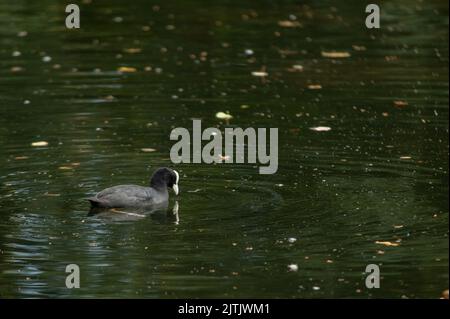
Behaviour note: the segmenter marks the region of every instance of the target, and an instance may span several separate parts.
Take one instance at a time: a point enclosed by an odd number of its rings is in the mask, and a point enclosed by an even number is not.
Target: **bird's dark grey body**
[[[169,197],[167,189],[156,190],[153,188],[134,185],[121,185],[107,188],[100,192],[94,197],[88,199],[92,202],[96,203],[100,206],[107,208],[116,208],[139,207],[153,206],[168,201]]]
[[[150,187],[147,187],[135,185],[120,185],[104,189],[93,197],[88,198],[93,208],[151,208],[154,206],[159,206],[168,202],[169,198],[168,188],[172,188],[177,195],[178,193],[178,189],[179,173],[168,168],[161,168],[156,170],[151,179]]]

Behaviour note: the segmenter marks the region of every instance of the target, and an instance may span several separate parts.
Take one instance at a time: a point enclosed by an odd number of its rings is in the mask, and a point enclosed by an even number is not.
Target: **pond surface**
[[[49,0],[33,1],[0,2],[0,298],[80,297],[175,298],[181,297],[342,298],[438,298],[449,283],[448,157],[448,1],[382,1],[381,29],[365,29],[365,4],[358,1],[287,1],[273,2],[216,1],[207,5],[200,1],[127,1],[85,1],[81,3],[81,30],[66,30],[64,6]],[[279,169],[275,175],[260,175],[254,164],[171,164],[169,132],[175,127],[192,127],[192,119],[201,119],[204,127],[277,127],[279,131]],[[146,185],[152,172],[159,166],[171,166],[181,173],[178,221],[163,214],[131,219],[100,215],[88,216],[89,204],[83,199],[111,185],[127,183]],[[81,289],[65,288],[65,266],[74,263],[81,268]],[[380,265],[381,289],[366,289],[365,282],[367,264]],[[234,117],[228,124],[214,117],[217,112],[229,112]],[[310,127],[330,127],[329,131],[313,131]],[[265,77],[251,75],[254,71],[267,72]],[[169,213],[176,202],[172,193]],[[30,144],[45,141],[49,145],[35,146]]]

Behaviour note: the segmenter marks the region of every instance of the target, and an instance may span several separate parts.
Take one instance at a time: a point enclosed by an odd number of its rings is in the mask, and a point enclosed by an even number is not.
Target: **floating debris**
[[[44,196],[54,197],[58,197],[62,195],[55,193],[50,193],[46,192],[45,194],[44,192]]]
[[[399,243],[395,243],[388,241],[375,241],[375,244],[378,244],[390,247],[396,247],[400,245]]]
[[[295,243],[297,240],[297,238],[291,237],[286,240],[290,243]]]
[[[140,48],[128,48],[123,50],[125,53],[134,54],[142,52],[142,49]]]
[[[298,271],[299,268],[297,264],[291,264],[287,266],[289,271],[293,271],[294,272]]]
[[[368,49],[364,46],[356,45],[352,45],[352,48],[356,51],[365,51]]]
[[[47,63],[51,61],[53,59],[49,56],[44,56],[42,59],[42,61]]]
[[[394,106],[396,106],[398,108],[403,108],[407,106],[408,106],[408,102],[407,101],[399,100],[395,100],[397,101],[393,101]]]
[[[318,126],[316,127],[311,127],[310,130],[321,132],[328,131],[332,130],[330,129],[332,128],[325,126]]]
[[[320,287],[318,286],[313,286],[312,289],[316,291],[319,291],[320,289]]]
[[[309,86],[308,84],[308,89],[313,90],[318,90],[322,89],[322,85],[318,84],[310,84]]]
[[[216,118],[225,120],[229,120],[233,118],[233,116],[224,112],[217,112],[215,116],[216,116]]]
[[[122,66],[117,69],[118,72],[125,73],[132,73],[137,71],[137,69],[133,67],[128,67]]]
[[[298,64],[294,64],[291,68],[288,69],[288,71],[293,72],[303,72],[303,65]]]
[[[144,152],[154,152],[157,150],[153,148],[141,148],[141,151]]]
[[[13,158],[16,160],[25,160],[29,158],[28,156],[17,156]]]
[[[283,20],[277,22],[280,27],[288,28],[292,28],[301,27],[301,23],[297,21]]]
[[[241,105],[240,108],[243,109],[247,109],[251,106],[247,105],[243,104],[245,105]]]
[[[396,61],[398,60],[398,56],[385,56],[385,61],[389,62]]]
[[[443,299],[447,299],[448,301],[449,297],[449,291],[448,289],[442,292],[442,297]]]
[[[31,146],[36,147],[44,147],[49,145],[50,144],[46,141],[37,141],[39,142],[35,142],[31,143]]]
[[[264,71],[255,71],[251,72],[252,75],[256,77],[267,77],[268,75],[268,73]]]
[[[351,56],[352,55],[348,52],[346,52],[330,51],[331,52],[326,51],[322,51],[321,53],[322,57],[329,58],[347,58]]]
[[[59,167],[58,168],[58,169],[63,170],[71,170],[74,168],[70,166],[61,166]]]
[[[410,156],[401,156],[400,159],[403,160],[409,160],[413,158]]]
[[[24,68],[19,66],[14,66],[10,68],[10,71],[14,73],[20,72],[24,70]]]
[[[244,51],[245,55],[250,56],[254,54],[254,51],[250,49],[247,49]]]

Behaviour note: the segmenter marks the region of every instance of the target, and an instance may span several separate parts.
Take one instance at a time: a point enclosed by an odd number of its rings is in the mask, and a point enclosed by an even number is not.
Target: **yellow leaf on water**
[[[317,132],[321,132],[330,131],[331,129],[330,127],[324,126],[319,126],[315,127],[311,127],[310,130],[317,131]]]
[[[298,21],[282,20],[283,21],[279,21],[278,24],[280,27],[293,28],[297,27],[301,27],[301,25]]]
[[[36,142],[33,142],[31,145],[34,147],[44,147],[49,145],[50,144],[46,141],[40,141]]]
[[[396,247],[400,245],[399,243],[395,243],[387,241],[375,241],[375,244],[378,244],[390,247]]]
[[[154,152],[157,150],[153,148],[142,148],[141,151],[144,152]]]
[[[351,56],[352,55],[348,52],[344,52],[332,51],[328,52],[326,51],[322,51],[321,54],[323,57],[330,58],[347,58]]]
[[[125,73],[132,73],[137,71],[137,69],[133,67],[126,67],[122,66],[117,69],[118,72]]]
[[[233,118],[233,116],[229,114],[222,112],[217,112],[215,116],[216,116],[216,118],[220,119],[229,120]]]
[[[253,76],[258,77],[264,77],[268,76],[268,73],[263,71],[255,71],[251,73]]]

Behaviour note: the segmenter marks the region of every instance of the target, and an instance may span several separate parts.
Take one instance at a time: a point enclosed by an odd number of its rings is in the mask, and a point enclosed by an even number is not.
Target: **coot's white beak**
[[[176,195],[180,194],[179,193],[179,189],[178,185],[179,179],[179,174],[178,172],[174,170],[174,172],[176,176],[176,181],[174,185],[172,187],[173,190]]]

